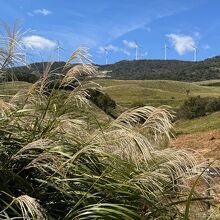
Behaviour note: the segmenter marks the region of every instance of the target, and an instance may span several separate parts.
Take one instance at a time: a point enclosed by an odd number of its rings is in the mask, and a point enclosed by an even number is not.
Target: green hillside
[[[187,94],[187,90],[190,96],[196,96],[201,95],[202,97],[211,96],[217,97],[220,96],[220,87],[201,86],[193,83],[165,80],[112,80],[95,80],[102,86],[103,91],[107,93],[120,105],[127,107],[138,105],[151,105],[156,106],[165,105],[169,105],[175,108],[182,104],[184,100],[188,97]]]
[[[209,115],[195,119],[182,121],[178,121],[175,125],[175,130],[177,134],[189,134],[197,132],[203,132],[215,130],[220,128],[220,112],[216,112]]]
[[[197,62],[184,61],[172,60],[143,60],[121,61],[111,65],[106,65],[100,66],[100,70],[104,70],[109,71],[107,75],[114,79],[118,79],[143,80],[147,79],[150,80],[159,80],[157,79],[166,80],[189,81],[197,81],[215,79],[220,79],[220,57],[218,56],[213,58],[207,59],[203,61]]]
[[[139,60],[121,61],[113,64],[105,65],[97,65],[99,71],[107,73],[107,77],[114,79],[127,80],[164,80],[187,81],[202,81],[209,80],[220,79],[220,55],[203,61],[195,62],[186,61],[170,60]],[[38,79],[43,71],[44,67],[48,64],[47,62],[32,63],[28,67],[24,66],[7,69],[7,71],[13,72],[15,79],[20,80],[18,81],[34,82]],[[63,68],[65,64],[64,62],[54,62],[51,68],[52,72],[55,73],[66,72]]]
[[[102,79],[92,80],[102,86],[102,90],[115,100],[117,104],[123,107],[130,107],[138,105],[154,105],[152,106],[168,105],[175,108],[182,104],[184,100],[190,96],[197,96],[199,95],[203,97],[211,96],[212,97],[220,97],[220,87],[209,86],[205,86],[194,83],[183,82],[166,80],[122,80]],[[25,82],[21,82],[16,81],[12,82],[9,82],[5,84],[0,84],[0,95],[3,96],[6,94],[11,95],[15,94],[18,90],[26,88],[32,84]],[[188,90],[188,95],[186,94]]]
[[[179,107],[187,97],[186,91],[189,90],[189,96],[195,96],[199,95],[203,97],[209,96],[214,97],[220,97],[220,87],[203,86],[204,82],[199,85],[199,83],[193,83],[183,82],[164,80],[146,80],[142,81],[136,80],[123,80],[100,79],[94,81],[102,86],[102,90],[108,94],[115,100],[118,105],[118,109],[122,108],[122,109],[139,105],[151,105],[153,106],[168,105],[174,108],[174,109]],[[207,116],[196,119],[190,120],[180,121],[175,124],[176,132],[179,133],[192,133],[200,131],[206,131],[220,128],[220,112],[216,112],[211,114]],[[22,82],[15,82],[17,81],[3,84],[0,84],[0,96],[5,96],[7,93],[7,99],[12,95],[16,93],[19,89],[24,89],[31,85],[30,83]],[[87,116],[91,123],[96,118],[102,118],[103,121],[111,120],[105,114],[105,113],[95,106],[93,105],[91,109],[96,111],[92,111],[88,110]],[[208,84],[208,81],[205,83]]]

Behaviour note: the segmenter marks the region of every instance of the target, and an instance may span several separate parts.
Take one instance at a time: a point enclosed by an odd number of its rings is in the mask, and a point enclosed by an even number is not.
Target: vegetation
[[[9,72],[13,74],[13,78],[11,74],[10,74],[7,80],[8,81],[12,81],[14,80],[27,82],[32,83],[34,83],[42,77],[42,75],[41,75],[46,67],[46,66],[51,65],[50,68],[50,72],[52,72],[53,77],[58,78],[60,78],[59,75],[63,70],[67,73],[67,69],[63,69],[63,68],[65,64],[64,62],[53,62],[52,64],[49,62],[41,62],[39,63],[34,63],[27,66],[27,65],[24,66],[12,67],[5,70],[8,74]]]
[[[89,91],[88,89],[89,99],[101,109],[109,115],[115,118],[117,117],[116,108],[116,103],[113,99],[112,100],[108,94],[105,94],[98,90],[90,89]]]
[[[132,219],[163,217],[177,215],[183,215],[175,204],[187,199],[187,193],[183,190],[180,194],[173,190],[173,182],[180,178],[184,181],[184,175],[188,176],[185,166],[191,167],[195,164],[192,157],[184,151],[177,151],[170,149],[161,150],[154,146],[163,135],[169,139],[170,122],[172,115],[166,110],[161,108],[143,107],[127,111],[104,127],[90,128],[82,118],[76,117],[72,111],[76,106],[83,108],[89,102],[87,98],[87,90],[93,88],[94,84],[89,81],[81,82],[65,99],[61,92],[58,96],[55,89],[47,95],[47,86],[50,82],[47,71],[45,71],[42,78],[26,90],[18,92],[9,102],[1,100],[1,122],[0,126],[1,136],[1,193],[0,205],[2,218],[10,218],[17,217],[43,219],[49,218],[56,219],[113,219],[117,218]],[[71,69],[62,80],[61,86],[70,84],[75,77],[75,69]],[[88,74],[96,72],[90,64],[78,64],[85,70],[89,70]],[[141,118],[144,123],[139,124]],[[181,185],[177,186],[181,190]]]
[[[220,128],[220,112],[215,112],[205,116],[189,120],[180,120],[175,123],[175,129],[177,134],[189,134],[199,132],[206,132],[215,130]]]
[[[163,80],[186,81],[196,81],[207,80],[220,79],[220,57],[218,56],[198,62],[181,61],[173,60],[143,60],[121,61],[114,64],[104,65],[97,65],[100,71],[107,71],[107,76],[113,79],[128,80]],[[28,66],[14,67],[7,71],[13,73],[17,80],[29,82],[33,83],[40,78],[40,74],[41,74],[44,67],[47,63],[46,62],[42,63],[33,63]],[[62,70],[65,64],[64,62],[54,62],[51,68],[52,71],[56,71],[58,73]],[[13,80],[10,76],[8,80]],[[220,85],[218,84],[213,84],[213,86]]]
[[[189,96],[196,96],[200,95],[202,97],[219,97],[220,92],[220,88],[218,87],[201,86],[193,83],[164,80],[119,80],[104,79],[94,80],[103,87],[101,89],[106,93],[119,105],[123,107],[135,107],[146,105],[158,106],[164,105],[168,105],[172,107],[176,110],[187,100]]]
[[[220,79],[220,57],[218,56],[213,58],[207,59],[203,61],[197,62],[182,61],[172,60],[141,60],[123,61],[110,65],[106,65],[100,66],[100,70],[104,70],[109,71],[108,75],[113,79],[128,80],[166,80],[189,81],[197,81],[215,79]]]
[[[181,118],[187,119],[191,119],[207,115],[209,113],[220,111],[220,98],[210,97],[203,97],[198,96],[194,97],[190,97],[186,100],[185,101],[181,107],[178,112],[178,117]]]
[[[55,87],[49,90],[49,85],[54,83],[53,71],[49,71],[52,64],[46,66],[41,75],[40,79],[30,86],[26,85],[13,96],[2,96],[0,102],[0,219],[80,219],[124,219],[128,220],[143,219],[189,219],[191,203],[198,202],[211,201],[212,198],[196,192],[197,180],[205,177],[204,172],[198,175],[190,172],[198,164],[190,152],[168,148],[161,149],[160,144],[165,140],[170,140],[170,135],[172,112],[162,107],[158,108],[147,106],[127,110],[115,119],[111,119],[103,125],[96,119],[96,125],[90,123],[84,113],[87,108],[92,108],[88,96],[92,95],[89,91],[95,91],[98,85],[90,81],[85,77],[80,81],[78,77],[80,72],[89,77],[96,74],[97,70],[89,61],[86,50],[82,48],[75,51],[63,68],[69,68],[63,76],[57,91]],[[74,81],[78,81],[70,91],[63,90],[63,88],[72,86]],[[69,65],[74,60],[78,60],[78,65],[71,66]],[[12,42],[18,42],[14,33]],[[195,183],[190,187],[189,183],[194,179]],[[95,110],[91,109],[91,114]]]
[[[219,87],[220,85],[220,80],[207,80],[205,81],[200,81],[195,83],[199,85],[208,86]]]

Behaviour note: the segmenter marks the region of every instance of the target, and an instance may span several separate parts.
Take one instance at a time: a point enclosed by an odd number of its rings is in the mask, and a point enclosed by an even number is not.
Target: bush
[[[220,98],[209,98],[206,104],[206,112],[211,112],[220,111]]]
[[[191,97],[186,100],[180,108],[178,112],[178,117],[181,118],[187,119],[191,119],[199,117],[204,116],[209,113],[215,112],[216,111],[220,111],[220,98],[207,97],[203,97],[197,96],[195,97]]]
[[[112,99],[111,99],[109,95],[101,92],[101,91],[93,89],[89,89],[88,92],[89,94],[88,99],[89,99],[97,106],[108,114],[114,117],[113,118],[117,117],[116,116],[114,111],[116,108],[116,102]]]

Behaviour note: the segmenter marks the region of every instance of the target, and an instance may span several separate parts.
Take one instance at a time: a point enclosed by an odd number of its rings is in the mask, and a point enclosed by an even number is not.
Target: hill
[[[213,58],[207,59],[203,61],[197,62],[184,61],[170,60],[164,61],[166,60],[143,60],[123,61],[110,65],[105,65],[99,66],[100,70],[104,70],[109,71],[108,75],[113,79],[134,80],[166,80],[189,81],[197,81],[215,79],[220,79],[220,56],[218,56]]]
[[[198,85],[194,83],[186,82],[182,82],[167,80],[120,80],[104,79],[100,79],[95,81],[101,85],[103,91],[110,95],[111,98],[116,101],[116,103],[124,107],[131,107],[141,105],[152,105],[154,106],[167,105],[171,106],[175,108],[179,107],[188,96],[198,96],[205,97],[209,96],[214,97],[220,97],[220,87],[214,87],[208,86]]]
[[[165,80],[188,81],[202,81],[214,79],[220,79],[220,55],[203,61],[195,62],[186,61],[170,60],[143,60],[121,61],[114,64],[104,65],[97,65],[99,70],[103,72],[107,72],[107,78],[126,80]],[[32,83],[39,79],[40,75],[48,62],[43,62],[39,63],[34,63],[27,66],[16,67],[9,70],[13,73],[15,78],[20,81],[24,81]],[[65,63],[63,62],[54,62],[51,69],[57,73],[61,72]]]
[[[34,83],[35,82],[39,79],[41,75],[47,67],[49,63],[50,62],[41,62],[37,63],[33,63],[27,66],[23,66],[15,67],[8,69],[4,70],[9,73],[11,74],[7,74],[7,81],[15,80],[18,81],[22,81],[30,83]],[[50,72],[57,73],[58,76],[62,71],[65,64],[65,62],[54,62],[51,67],[50,70]]]

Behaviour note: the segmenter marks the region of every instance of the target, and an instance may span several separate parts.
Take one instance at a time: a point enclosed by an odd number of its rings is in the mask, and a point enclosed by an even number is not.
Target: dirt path
[[[171,141],[171,147],[175,147],[181,149],[189,149],[193,150],[197,154],[199,158],[203,157],[206,159],[210,158],[211,159],[216,159],[220,158],[220,129],[218,130],[214,130],[209,132],[205,132],[190,134],[180,135]]]

